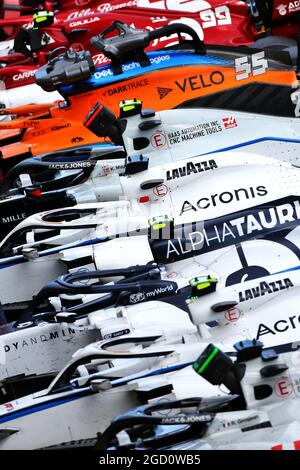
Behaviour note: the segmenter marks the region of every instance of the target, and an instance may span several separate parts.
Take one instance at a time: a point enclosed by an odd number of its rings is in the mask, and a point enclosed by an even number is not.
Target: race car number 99
[[[215,11],[211,9],[209,10],[201,11],[199,14],[200,18],[200,22],[193,18],[186,17],[182,17],[171,21],[167,23],[169,24],[181,22],[180,23],[190,26],[196,32],[200,40],[204,41],[204,33],[203,29],[225,25],[231,24],[231,17],[229,8],[226,6],[216,7]],[[161,42],[175,38],[174,39],[174,43],[167,44],[170,46],[177,44],[178,40],[177,35],[175,34],[168,37],[164,37],[157,39],[153,41],[153,47],[156,47],[161,40]],[[150,31],[155,28],[151,26],[146,26],[146,29]],[[156,18],[151,18],[152,23],[157,23],[156,22]],[[161,21],[161,16],[157,20],[157,21]],[[134,24],[131,25],[134,27]]]

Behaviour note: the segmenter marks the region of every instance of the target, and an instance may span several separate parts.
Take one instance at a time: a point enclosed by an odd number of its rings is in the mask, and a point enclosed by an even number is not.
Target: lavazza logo
[[[257,286],[239,292],[239,302],[244,302],[248,300],[252,300],[256,298],[261,297],[265,295],[270,294],[284,290],[294,286],[292,282],[289,278],[286,278],[282,280],[277,280],[273,282],[268,283],[264,281],[260,282]]]

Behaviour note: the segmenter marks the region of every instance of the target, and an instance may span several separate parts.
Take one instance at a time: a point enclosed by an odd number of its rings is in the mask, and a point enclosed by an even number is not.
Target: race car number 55
[[[236,80],[243,80],[248,79],[251,75],[255,76],[263,74],[268,70],[268,61],[265,56],[265,52],[261,51],[252,55],[251,57],[247,56],[242,57],[235,59]]]

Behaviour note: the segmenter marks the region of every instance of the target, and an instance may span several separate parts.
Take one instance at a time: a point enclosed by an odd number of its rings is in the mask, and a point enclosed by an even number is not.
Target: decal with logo
[[[15,351],[21,352],[23,348],[29,348],[29,347],[44,343],[49,343],[49,342],[65,338],[68,342],[77,335],[81,335],[83,331],[69,327],[70,328],[60,329],[54,330],[46,334],[42,334],[24,338],[17,341],[15,339],[14,341],[4,345],[4,349],[5,353],[11,353]]]
[[[257,330],[256,339],[258,340],[267,335],[271,335],[275,336],[278,334],[285,333],[289,330],[294,330],[300,328],[300,315],[293,315],[286,318],[280,319],[272,323],[259,323]]]
[[[282,3],[275,7],[275,8],[277,11],[279,16],[283,16],[290,15],[296,13],[300,11],[300,0],[296,0],[286,3]]]
[[[288,376],[284,376],[277,380],[274,386],[274,390],[276,395],[281,398],[285,398],[290,396],[294,391],[293,385],[290,377],[287,375]]]
[[[110,339],[118,337],[129,334],[130,332],[130,330],[128,329],[123,329],[125,330],[120,330],[112,333],[106,334],[103,337],[104,340]]]
[[[158,197],[165,197],[168,193],[169,191],[167,186],[163,184],[156,186],[153,190],[154,195]]]
[[[172,168],[171,170],[167,170],[166,175],[166,180],[168,181],[188,176],[192,174],[196,174],[205,171],[213,170],[219,167],[213,158],[212,160],[199,162],[197,163],[192,162],[188,162],[183,166],[176,168]]]
[[[231,117],[222,118],[225,129],[229,129],[234,128],[238,126],[236,119],[237,118]]]
[[[133,304],[141,302],[146,300],[146,297],[144,293],[140,292],[132,294],[131,294],[129,298],[130,302],[131,303]]]
[[[203,254],[233,245],[239,250],[241,242],[257,239],[263,239],[277,243],[285,247],[300,259],[300,250],[297,245],[287,238],[288,234],[299,226],[300,216],[300,202],[298,198],[289,197],[259,205],[234,213],[209,220],[204,220],[198,230],[193,230],[189,227],[200,225],[197,222],[189,224],[188,226],[176,227],[175,230],[179,230],[183,235],[163,242],[158,245],[156,250],[155,241],[152,245],[152,249],[158,262],[162,262],[167,263]],[[269,274],[262,267],[264,275]],[[251,268],[246,266],[246,270]],[[243,252],[240,257],[243,258]],[[230,283],[234,283],[233,279]]]
[[[236,189],[232,191],[225,191],[219,194],[214,194],[206,197],[202,197],[194,204],[188,201],[185,201],[182,206],[180,213],[180,217],[184,213],[191,210],[196,211],[209,208],[207,207],[215,207],[221,204],[228,204],[234,201],[238,201],[245,200],[254,199],[257,197],[264,196],[268,194],[268,192],[265,186],[259,186],[255,187],[243,188]]]
[[[276,281],[268,283],[264,281],[260,282],[257,286],[250,289],[246,289],[245,291],[239,291],[239,302],[243,302],[249,300],[263,296],[266,294],[270,294],[284,290],[295,286],[289,278],[277,280]]]
[[[185,93],[188,91],[196,91],[202,89],[208,88],[214,85],[220,85],[224,83],[225,79],[224,74],[220,71],[214,71],[207,75],[202,74],[190,76],[180,81],[177,80],[174,82],[176,86],[181,92]]]
[[[223,131],[221,124],[217,121],[209,121],[211,122],[200,123],[193,126],[181,129],[176,131],[170,132],[168,135],[168,140],[170,145],[175,145],[184,142],[204,137],[208,135],[212,135]]]
[[[2,217],[1,220],[3,224],[7,224],[15,222],[19,223],[27,218],[27,214],[26,213],[23,213],[19,214],[14,214],[6,217]]]
[[[159,130],[156,130],[152,135],[150,139],[151,145],[155,148],[160,149],[165,147],[167,143],[167,139],[165,133]]]
[[[4,403],[2,406],[4,410],[4,411],[9,412],[13,411],[14,409],[14,407],[12,403]]]
[[[157,87],[157,91],[160,99],[162,99],[166,97],[169,93],[173,91],[173,89],[171,88]]]
[[[78,137],[74,137],[71,139],[71,143],[76,144],[74,143],[78,143],[84,141],[84,138],[79,136]]]
[[[49,163],[48,168],[50,169],[65,170],[80,169],[87,168],[91,168],[95,166],[96,165],[96,161],[83,161],[79,162],[67,162]]]
[[[135,82],[131,82],[128,84],[121,85],[117,87],[111,88],[113,89],[108,89],[106,93],[105,92],[105,96],[110,96],[121,93],[128,92],[133,90],[134,91],[139,88],[142,87],[150,85],[148,79],[142,79]]]
[[[71,22],[69,26],[73,28],[75,28],[81,26],[85,26],[96,22],[101,21],[101,17],[94,17],[90,18],[87,18],[72,22]]]
[[[225,313],[225,319],[230,322],[235,322],[239,320],[241,316],[241,311],[236,307],[235,307],[228,309]]]
[[[19,74],[13,75],[12,79],[16,82],[20,81],[24,81],[28,79],[30,79],[35,76],[35,70],[30,70]]]
[[[165,296],[171,295],[176,293],[177,288],[177,284],[173,281],[169,281],[169,284],[167,285],[162,284],[161,287],[154,288],[153,290],[147,290],[131,294],[129,297],[129,303],[134,304],[146,301],[152,300],[158,297],[159,298]]]

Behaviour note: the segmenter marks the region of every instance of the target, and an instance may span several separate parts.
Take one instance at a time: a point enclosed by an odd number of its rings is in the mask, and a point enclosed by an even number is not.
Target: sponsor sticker
[[[270,294],[278,292],[295,286],[289,278],[281,279],[268,283],[264,281],[261,282],[256,286],[250,289],[247,289],[244,291],[239,292],[239,302],[242,302],[256,298],[264,296],[266,294]]]
[[[167,262],[170,258],[175,259],[182,259],[190,257],[197,253],[201,254],[205,253],[256,238],[263,238],[272,239],[275,232],[276,238],[275,242],[286,246],[285,241],[285,237],[299,225],[300,215],[300,203],[298,199],[288,198],[283,198],[276,201],[270,202],[233,213],[215,219],[202,222],[198,230],[191,230],[183,226],[184,235],[167,241],[165,256],[163,253],[157,254],[160,262]],[[293,243],[289,243],[289,250],[298,256],[299,249]],[[206,204],[215,204],[214,199],[207,198]],[[244,198],[250,199],[249,193],[243,191]],[[226,201],[229,202],[229,194],[226,193]],[[205,200],[202,197],[200,204],[204,204]],[[265,188],[259,187],[264,190]]]
[[[225,319],[230,322],[235,322],[239,320],[241,316],[241,312],[240,311],[238,308],[234,307],[229,309],[225,312]]]
[[[6,403],[4,404],[3,405],[4,411],[9,412],[13,411],[14,409],[14,405],[13,407],[12,403]]]
[[[209,207],[216,207],[223,204],[229,204],[233,202],[236,202],[254,199],[258,197],[262,197],[267,196],[268,192],[265,186],[256,186],[258,187],[239,188],[235,190],[231,191],[225,191],[221,193],[199,198],[196,203],[192,204],[190,201],[186,200],[183,204],[181,209],[180,216],[184,213],[192,210],[196,212],[203,209],[207,209]]]
[[[175,86],[183,93],[208,88],[214,85],[220,85],[224,83],[225,78],[224,74],[220,71],[212,71],[209,75],[201,74],[187,77],[180,81],[175,81]]]
[[[237,118],[231,117],[222,118],[225,129],[229,129],[234,128],[238,126],[236,119]]]
[[[284,376],[277,380],[274,386],[274,390],[276,395],[281,398],[289,397],[293,392],[293,385],[290,380],[289,376]]]
[[[279,15],[284,16],[288,14],[294,13],[298,11],[300,11],[300,0],[295,0],[294,2],[290,2],[287,4],[283,4],[283,3],[277,6],[276,8],[279,14]]]
[[[110,339],[122,336],[130,333],[130,330],[128,329],[123,329],[125,330],[120,330],[112,333],[106,334],[105,334],[103,338],[104,340],[109,339]]]
[[[17,74],[12,77],[14,82],[15,80],[16,82],[29,79],[35,76],[35,70],[31,70],[33,71],[28,71],[18,74]]]
[[[173,91],[173,89],[171,88],[161,87],[157,87],[157,90],[159,97],[161,100],[165,98],[169,93]]]
[[[281,333],[285,333],[289,330],[294,330],[300,327],[300,315],[294,315],[278,320],[273,324],[259,323],[256,339],[259,340],[266,335],[271,335],[275,336]]]
[[[168,187],[166,185],[162,184],[153,189],[153,192],[155,196],[160,197],[165,197],[168,193]]]
[[[135,90],[142,87],[150,85],[148,79],[142,79],[134,82],[128,83],[129,84],[120,85],[116,87],[108,89],[105,93],[105,96],[112,96],[116,94],[122,93],[126,93],[130,91]]]
[[[160,149],[165,147],[167,143],[167,139],[165,134],[161,131],[158,130],[153,133],[150,139],[151,143],[151,145],[155,148]]]
[[[196,174],[200,173],[204,171],[212,170],[218,168],[218,166],[216,162],[212,159],[213,160],[198,162],[188,162],[183,166],[175,168],[170,169],[172,170],[167,170],[166,175],[166,180],[168,181],[188,176],[192,174]]]
[[[187,127],[168,133],[168,140],[170,145],[175,145],[187,142],[204,137],[210,135],[214,135],[218,133],[223,131],[220,121],[209,121],[211,122],[206,122]]]

